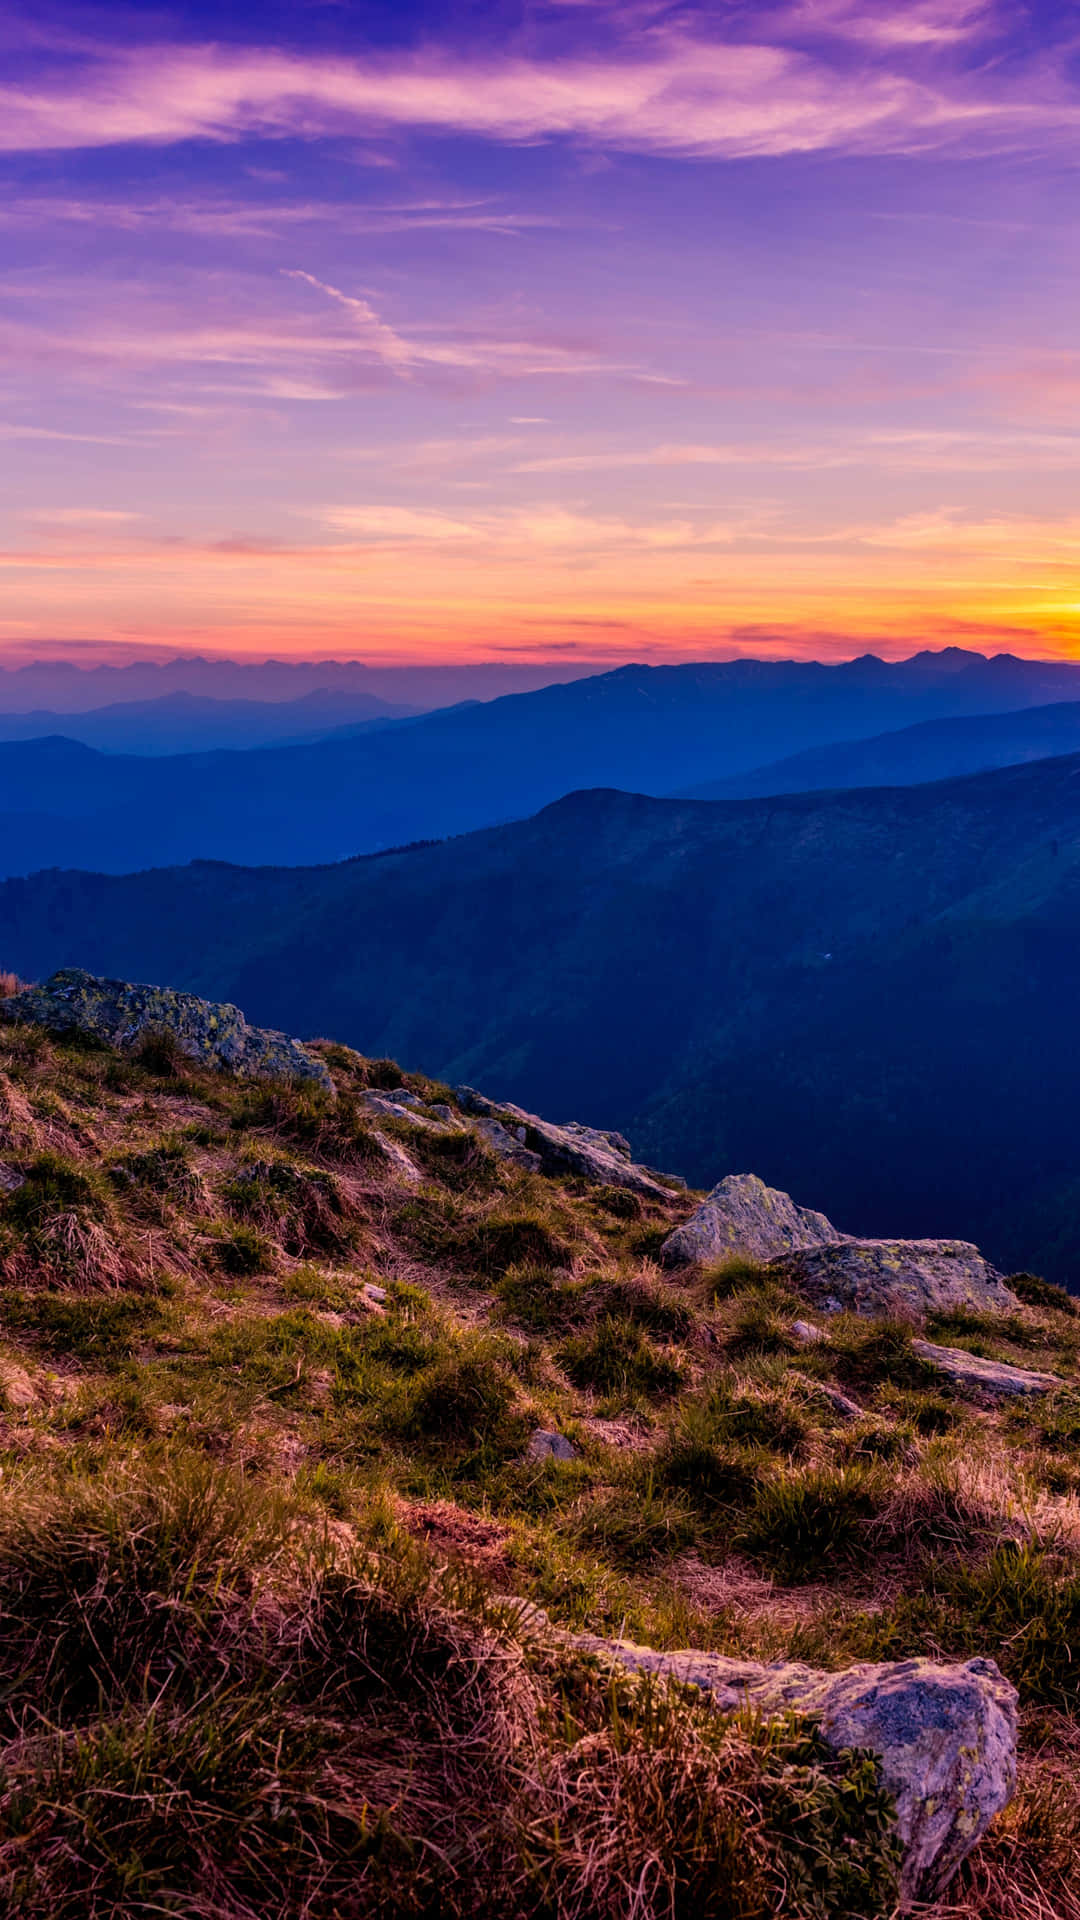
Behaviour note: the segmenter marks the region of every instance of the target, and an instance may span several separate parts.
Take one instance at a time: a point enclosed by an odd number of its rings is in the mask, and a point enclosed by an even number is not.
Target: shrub
[[[494,1287],[505,1314],[522,1325],[537,1331],[560,1330],[581,1320],[586,1309],[587,1289],[578,1284],[568,1283],[548,1267],[532,1261],[510,1266]]]
[[[575,1545],[629,1570],[688,1549],[693,1543],[698,1528],[694,1509],[688,1501],[657,1492],[651,1477],[643,1488],[624,1487],[604,1488],[588,1497],[572,1518],[571,1531]]]
[[[495,1155],[470,1131],[436,1133],[413,1128],[408,1135],[408,1152],[427,1174],[455,1192],[489,1192],[497,1185],[499,1168]]]
[[[844,1385],[867,1389],[884,1382],[894,1387],[925,1388],[936,1394],[940,1388],[941,1376],[934,1367],[913,1351],[913,1330],[906,1322],[886,1320],[863,1320],[851,1313],[836,1317],[831,1326],[827,1362]]]
[[[159,1078],[174,1079],[192,1067],[192,1061],[185,1051],[178,1036],[170,1028],[148,1029],[142,1037],[134,1058],[145,1071]]]
[[[782,1354],[797,1351],[799,1343],[790,1330],[792,1318],[798,1310],[798,1302],[773,1286],[750,1289],[741,1301],[727,1336],[727,1350],[733,1357],[755,1354]]]
[[[0,1316],[8,1327],[34,1334],[50,1352],[92,1362],[123,1359],[131,1355],[137,1347],[160,1322],[160,1309],[154,1302],[124,1294],[78,1295],[51,1292],[31,1293],[7,1291],[0,1295]]]
[[[769,1285],[765,1266],[744,1256],[734,1256],[721,1262],[709,1265],[704,1272],[705,1285],[714,1304],[737,1294],[752,1290],[758,1291]]]
[[[632,1324],[605,1314],[591,1331],[564,1340],[557,1356],[568,1376],[577,1386],[624,1398],[665,1396],[675,1391],[684,1379],[684,1366],[674,1357],[661,1351]]]
[[[589,1283],[585,1297],[590,1306],[603,1313],[623,1320],[648,1333],[666,1338],[685,1338],[693,1326],[693,1311],[687,1301],[674,1292],[643,1279],[617,1280],[607,1281],[599,1278]]]
[[[881,1485],[865,1468],[852,1466],[813,1468],[789,1474],[777,1474],[760,1482],[741,1539],[746,1548],[762,1557],[784,1577],[796,1581],[815,1577],[831,1564],[851,1558],[866,1539],[866,1523],[881,1506]]]
[[[526,1420],[514,1411],[515,1386],[500,1360],[488,1351],[452,1350],[423,1371],[399,1403],[388,1406],[383,1419],[388,1429],[401,1435],[463,1446],[511,1451],[524,1445],[527,1432]]]
[[[1025,1305],[1045,1310],[1056,1311],[1073,1318],[1080,1316],[1080,1302],[1066,1290],[1034,1274],[1023,1272],[1008,1277],[1006,1284]]]
[[[232,1213],[275,1235],[287,1251],[297,1256],[313,1250],[331,1253],[341,1252],[352,1239],[340,1187],[333,1175],[316,1169],[301,1169],[288,1162],[257,1159],[242,1168],[223,1186],[222,1197]]]
[[[470,1259],[483,1274],[504,1273],[509,1267],[526,1262],[554,1267],[567,1266],[572,1256],[571,1247],[549,1220],[536,1209],[512,1213],[495,1213],[475,1222],[464,1249]]]
[[[274,1261],[274,1251],[264,1235],[250,1225],[241,1224],[230,1227],[218,1228],[210,1241],[210,1254],[223,1273],[235,1277],[247,1277],[270,1270]]]

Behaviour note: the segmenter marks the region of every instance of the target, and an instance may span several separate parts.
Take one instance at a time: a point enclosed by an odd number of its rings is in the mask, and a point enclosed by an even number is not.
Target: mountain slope
[[[820,1207],[847,1231],[963,1234],[984,1243],[1000,1265],[1035,1264],[1068,1282],[1080,1269],[1080,1129],[1073,1064],[1080,1039],[1080,758],[1062,758],[941,785],[715,804],[663,801],[612,792],[577,793],[526,822],[444,843],[318,869],[243,870],[208,863],[126,877],[50,872],[0,887],[0,950],[5,964],[38,976],[62,964],[182,985],[240,1002],[257,1018],[293,1031],[324,1031],[544,1110],[622,1127],[654,1164],[677,1166],[699,1185],[747,1167]]]
[[[286,743],[316,737],[347,724],[370,727],[414,715],[420,708],[390,704],[369,694],[321,688],[293,701],[220,699],[178,692],[147,701],[126,701],[83,712],[70,713],[41,710],[14,713],[0,712],[0,742],[26,741],[59,735],[102,751],[146,755],[179,754],[217,748],[240,750],[270,743]]]
[[[831,743],[725,779],[700,783],[675,797],[718,800],[838,788],[903,785],[942,780],[1032,760],[1080,751],[1080,702],[1069,701],[1016,712],[932,720],[863,740]]]
[[[301,746],[144,759],[63,751],[53,742],[0,746],[0,814],[49,815],[47,836],[39,822],[23,831],[13,819],[0,847],[0,875],[25,873],[46,860],[118,872],[197,857],[294,864],[341,859],[361,851],[460,832],[524,816],[577,787],[609,786],[662,794],[681,784],[741,771],[802,748],[936,715],[1008,709],[1076,695],[1080,668],[948,652],[892,665],[870,657],[836,666],[752,661],[656,668],[632,666],[599,677],[433,714],[399,728]],[[73,821],[68,853],[63,820]]]

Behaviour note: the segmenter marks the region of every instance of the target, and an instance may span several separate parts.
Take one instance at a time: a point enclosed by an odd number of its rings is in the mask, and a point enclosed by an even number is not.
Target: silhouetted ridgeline
[[[936,786],[704,805],[601,791],[574,794],[528,821],[436,845],[320,869],[240,869],[208,863],[120,878],[52,872],[0,887],[0,956],[29,977],[69,963],[131,979],[162,980],[239,1003],[257,1020],[295,1032],[330,1032],[372,1054],[385,1052],[532,1107],[622,1128],[652,1164],[676,1167],[696,1183],[751,1166],[785,1190],[810,1194],[847,1232],[959,1233],[980,1242],[1003,1269],[1032,1266],[1069,1283],[1080,1269],[1080,1110],[1075,1097],[1080,919],[1080,758],[1063,758]]]

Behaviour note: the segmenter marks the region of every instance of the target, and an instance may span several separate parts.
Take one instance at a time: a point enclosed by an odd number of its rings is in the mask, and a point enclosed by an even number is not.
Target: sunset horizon
[[[9,456],[0,497],[0,660],[48,645],[198,649],[233,655],[350,654],[382,661],[696,659],[724,653],[833,658],[955,644],[1040,657],[1080,658],[1080,519],[1072,480],[1080,453],[1080,356],[1070,328],[1076,289],[1074,147],[1080,112],[1068,11],[957,0],[789,0],[786,5],[542,4],[481,9],[183,2],[159,13],[120,0],[88,11],[61,6],[0,12],[1,443]]]

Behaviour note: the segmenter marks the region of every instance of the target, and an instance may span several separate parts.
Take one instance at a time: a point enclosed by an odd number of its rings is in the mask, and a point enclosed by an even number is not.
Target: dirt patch
[[[480,1569],[487,1575],[509,1576],[510,1567],[508,1547],[510,1530],[483,1516],[471,1513],[446,1500],[423,1503],[400,1503],[399,1514],[400,1522],[408,1532],[429,1544],[437,1554],[464,1561]]]

